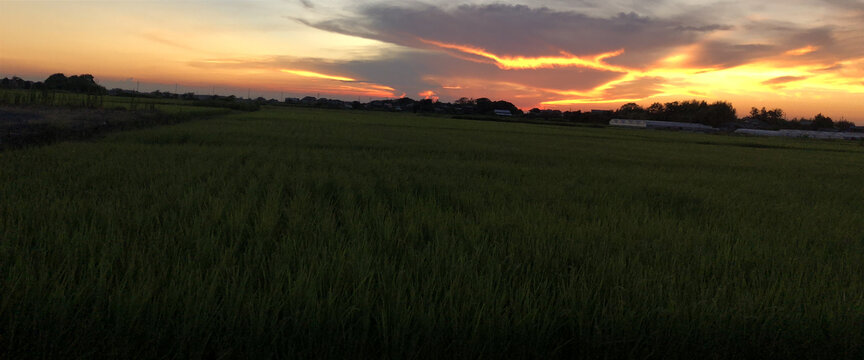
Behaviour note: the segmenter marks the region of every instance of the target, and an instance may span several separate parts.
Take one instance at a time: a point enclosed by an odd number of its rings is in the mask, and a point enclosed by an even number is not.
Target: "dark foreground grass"
[[[318,358],[550,358],[861,358],[864,354],[864,148],[854,143],[744,138],[661,132],[490,123],[383,114],[268,108],[259,112],[110,135],[106,139],[0,153],[0,358],[66,358]]]

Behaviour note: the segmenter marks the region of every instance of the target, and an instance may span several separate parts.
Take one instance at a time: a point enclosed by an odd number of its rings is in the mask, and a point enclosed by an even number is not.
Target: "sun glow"
[[[426,90],[428,91],[421,92],[417,94],[425,99],[429,100],[438,101],[439,97],[438,96],[435,92],[431,90]]]
[[[785,51],[785,55],[795,56],[799,56],[811,53],[819,49],[818,48],[818,47],[808,45],[808,46],[797,49],[790,50],[786,52]]]
[[[682,97],[713,98],[751,94],[763,94],[767,97],[776,96],[794,96],[802,90],[856,93],[864,92],[864,84],[851,84],[839,75],[823,71],[825,64],[799,65],[790,65],[777,58],[730,67],[714,66],[694,66],[690,63],[698,59],[699,45],[680,48],[670,55],[642,68],[634,68],[606,63],[605,60],[624,54],[622,50],[580,57],[561,50],[560,56],[547,56],[535,57],[498,55],[480,47],[420,39],[424,43],[443,49],[456,51],[451,55],[472,61],[491,64],[503,70],[522,70],[567,67],[578,67],[602,71],[621,73],[619,77],[591,89],[583,91],[541,88],[536,87],[531,90],[552,98],[539,104],[550,106],[590,104],[609,104],[642,101],[648,99]],[[801,56],[819,50],[814,46],[807,46],[785,52],[781,55]]]
[[[353,82],[358,80],[346,77],[323,74],[309,71],[300,70],[282,69],[281,72],[287,73],[299,76],[323,79],[343,81],[348,82]]]
[[[602,53],[591,57],[579,57],[569,53],[562,51],[560,56],[543,57],[505,56],[500,56],[487,51],[481,48],[463,45],[451,44],[424,39],[420,39],[422,42],[442,48],[447,49],[456,50],[466,54],[475,55],[490,60],[498,67],[505,70],[532,69],[563,67],[580,67],[589,68],[607,71],[626,72],[625,68],[607,64],[602,60],[618,56],[624,53],[623,49],[611,52]]]

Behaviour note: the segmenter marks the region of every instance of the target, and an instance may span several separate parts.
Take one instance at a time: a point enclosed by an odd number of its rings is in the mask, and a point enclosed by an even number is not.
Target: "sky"
[[[783,108],[790,117],[811,117],[817,113],[864,124],[864,0],[702,1],[689,0],[451,1],[240,0],[30,1],[0,0],[0,76],[15,76],[38,81],[53,73],[93,74],[102,85],[113,87],[188,91],[258,97],[311,96],[364,101],[405,96],[450,101],[463,97],[507,100],[526,110],[534,107],[567,110],[613,109],[631,101],[642,105],[691,99],[732,102],[741,117],[752,107]]]

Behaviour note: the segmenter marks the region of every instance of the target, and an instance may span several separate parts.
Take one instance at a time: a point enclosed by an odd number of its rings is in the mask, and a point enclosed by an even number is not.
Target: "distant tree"
[[[785,120],[785,113],[782,109],[776,108],[771,110],[767,110],[764,106],[760,109],[753,107],[750,111],[748,118],[749,119],[761,121],[773,126],[774,127],[788,127],[788,121]]]
[[[854,127],[855,125],[854,123],[844,120],[839,120],[834,123],[834,126],[839,130],[843,131],[847,131]]]
[[[643,107],[633,102],[622,105],[619,109],[618,112],[627,112],[634,113],[632,112],[640,113],[644,111]]]
[[[778,108],[767,111],[766,115],[766,120],[769,124],[776,125],[782,125],[785,121],[785,112],[781,109]]]
[[[475,103],[475,101],[466,97],[462,97],[457,100],[454,103],[458,105],[474,105]]]
[[[666,120],[665,107],[664,105],[658,102],[655,102],[646,109],[649,117],[653,120]]]
[[[711,126],[717,127],[725,123],[736,122],[738,121],[736,111],[732,105],[727,102],[719,101],[708,105],[706,110],[701,113],[700,123]]]
[[[513,104],[507,101],[501,100],[493,102],[492,107],[493,105],[493,110],[507,110],[511,112],[512,114],[517,115],[521,115],[523,112],[517,107]]]
[[[59,90],[72,92],[102,95],[107,93],[107,90],[102,86],[97,84],[94,77],[90,74],[74,75],[67,78],[64,74],[59,73],[49,76],[44,83],[44,88],[47,90]]]
[[[409,97],[404,97],[393,101],[393,104],[405,108],[403,107],[412,106],[417,102]]]
[[[619,118],[628,119],[644,119],[647,115],[646,110],[639,105],[635,103],[628,103],[623,105],[616,111],[615,116]]]
[[[424,112],[434,112],[435,110],[435,104],[432,99],[424,99],[417,102],[417,108],[416,106],[417,111]]]
[[[19,77],[15,76],[10,79],[8,78],[3,78],[0,82],[0,88],[15,89],[31,89],[35,88],[37,84],[41,85],[43,83],[39,82],[35,83],[31,81],[24,80]]]
[[[823,115],[820,113],[814,117],[813,122],[813,129],[829,129],[835,127],[832,119]]]
[[[475,112],[477,113],[484,114],[493,112],[494,108],[493,102],[487,98],[479,98],[475,100]]]
[[[698,122],[699,114],[700,110],[707,109],[707,103],[703,101],[692,100],[690,101],[677,102],[679,101],[670,102],[665,104],[665,117],[669,120],[679,122]]]
[[[53,90],[65,90],[68,85],[68,79],[63,73],[57,73],[50,76],[44,81],[46,89]]]

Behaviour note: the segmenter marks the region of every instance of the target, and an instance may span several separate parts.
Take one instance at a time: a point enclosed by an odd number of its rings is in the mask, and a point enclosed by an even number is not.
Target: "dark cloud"
[[[309,0],[299,0],[300,2],[304,7],[308,9],[312,9],[315,7],[313,3]]]
[[[844,68],[844,66],[845,65],[837,63],[839,64],[834,64],[830,66],[826,67],[817,70],[815,71],[822,72],[831,72],[840,70]]]
[[[779,50],[774,46],[766,44],[737,44],[719,41],[712,41],[703,43],[693,56],[689,65],[696,67],[706,67],[725,68],[744,64],[758,59],[776,55]]]
[[[783,63],[800,65],[831,64],[850,59],[864,56],[864,39],[856,32],[844,35],[838,31],[837,27],[824,25],[808,27],[788,22],[770,21],[749,22],[742,26],[751,37],[757,37],[774,47],[775,62],[779,64]],[[757,57],[744,57],[738,63],[773,55],[760,52]],[[812,51],[797,55],[787,53],[804,47],[813,49]]]
[[[856,0],[821,0],[824,2],[839,8],[845,11],[854,11],[860,13],[864,13],[864,1]]]
[[[725,30],[730,30],[734,28],[730,25],[726,25],[710,24],[712,25],[692,26],[680,26],[675,29],[682,31],[708,32],[718,31]]]
[[[762,82],[762,84],[767,85],[778,85],[798,81],[807,79],[809,77],[803,76],[781,76],[783,77],[778,77]]]
[[[553,10],[545,7],[533,8],[521,5],[494,4],[490,5],[465,5],[447,9],[430,5],[418,5],[411,7],[378,4],[362,7],[355,16],[319,22],[302,21],[308,25],[323,30],[378,40],[411,47],[430,47],[417,39],[422,38],[449,43],[479,46],[499,55],[514,55],[537,56],[555,54],[563,50],[576,55],[595,54],[625,48],[629,52],[638,53],[690,43],[707,32],[728,28],[728,26],[715,24],[691,24],[641,16],[634,13],[623,13],[607,18],[593,17],[574,12]]]

